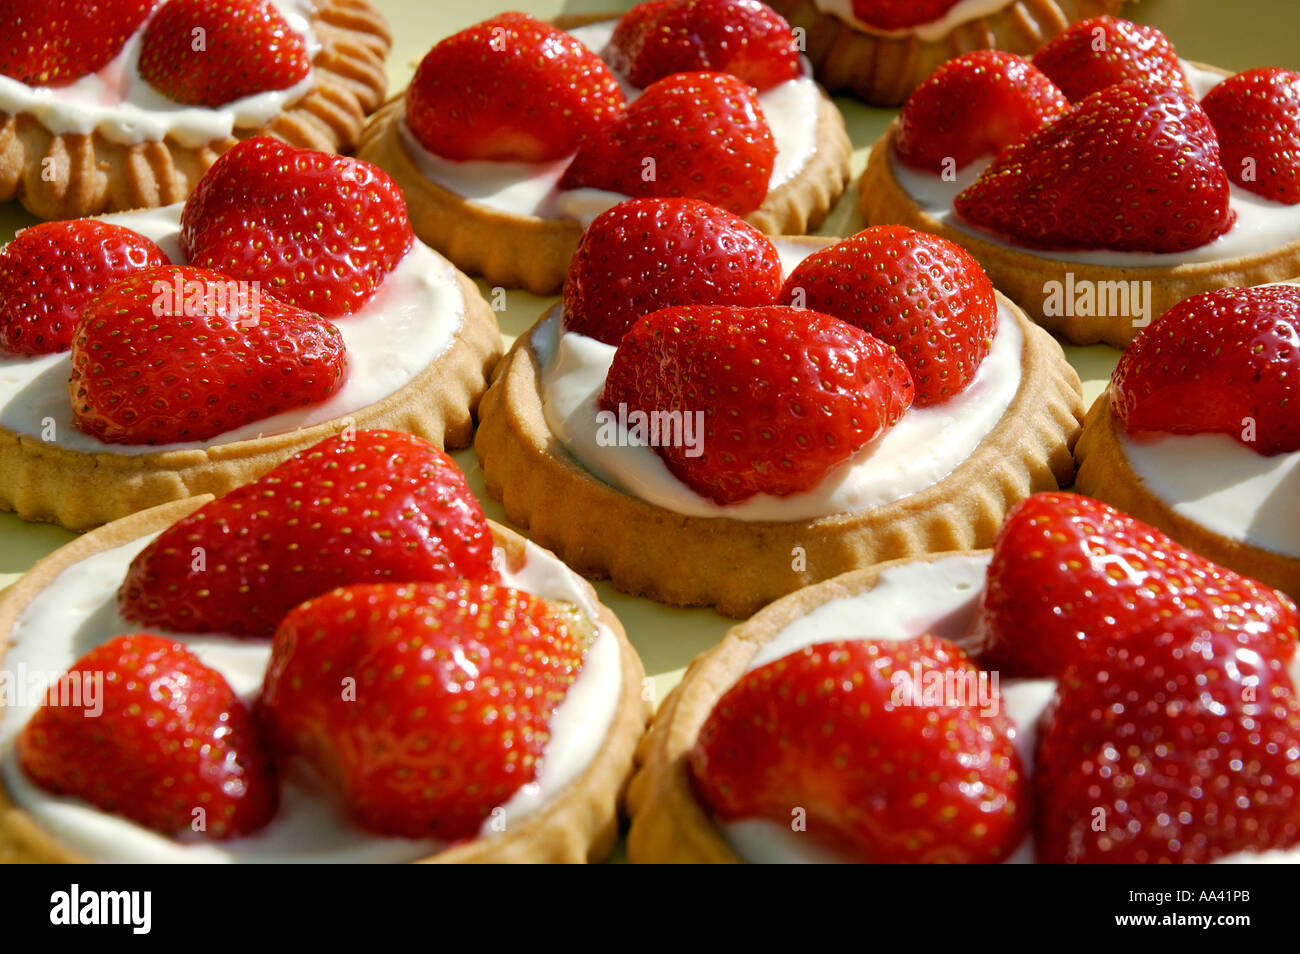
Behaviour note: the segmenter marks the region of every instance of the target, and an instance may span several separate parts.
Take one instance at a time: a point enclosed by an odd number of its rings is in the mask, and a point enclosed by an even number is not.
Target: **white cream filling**
[[[37,440],[44,440],[53,422],[54,443],[69,450],[134,455],[172,450],[197,449],[286,432],[346,416],[385,398],[407,384],[449,348],[465,322],[467,306],[452,265],[416,238],[410,251],[386,277],[374,296],[356,313],[336,320],[348,352],[349,370],[345,384],[325,401],[273,415],[227,431],[208,440],[163,445],[109,444],[74,427],[68,384],[72,368],[70,353],[26,357],[0,354],[0,427]],[[103,219],[131,228],[157,242],[173,263],[184,264],[179,245],[179,224],[183,203],[162,208],[107,216]]]
[[[217,107],[193,107],[176,103],[159,94],[139,75],[138,63],[144,32],[143,24],[128,40],[121,52],[101,70],[64,87],[32,87],[10,77],[0,76],[0,112],[32,115],[51,133],[85,135],[98,132],[111,141],[128,145],[171,138],[185,148],[196,148],[215,139],[229,138],[234,130],[262,126],[311,89],[316,81],[312,73],[287,89],[254,94]],[[313,58],[322,46],[310,28],[310,14],[314,7],[314,0],[271,0],[293,31],[304,38],[308,56]]]
[[[852,0],[814,0],[814,6],[823,13],[830,14],[861,31],[888,37],[900,37],[915,36],[923,42],[934,42],[947,36],[953,29],[973,20],[994,14],[1012,4],[1016,0],[960,0],[940,17],[932,21],[901,29],[887,30],[867,24],[855,16]]]
[[[20,693],[15,705],[0,709],[0,770],[13,801],[67,847],[96,860],[129,863],[403,862],[423,858],[445,847],[436,841],[385,837],[356,828],[308,769],[294,765],[282,781],[280,810],[267,827],[254,835],[228,841],[177,842],[124,818],[101,811],[80,800],[52,795],[31,782],[17,764],[16,737],[37,708],[29,693]],[[66,569],[30,603],[16,622],[0,665],[8,673],[43,673],[56,678],[93,647],[118,634],[141,631],[116,613],[115,594],[132,558],[152,540],[152,536],[94,555]],[[617,709],[623,679],[617,636],[600,623],[597,638],[586,654],[583,669],[550,720],[551,735],[536,781],[520,788],[504,806],[504,819],[487,819],[479,836],[492,838],[546,803],[584,771],[599,750]],[[237,694],[250,701],[258,695],[270,653],[270,641],[211,634],[191,635],[164,634],[181,641],[204,662],[223,674]],[[523,567],[514,573],[504,572],[503,551],[495,553],[505,584],[546,598],[572,602],[597,621],[597,607],[578,577],[553,556],[529,542]]]

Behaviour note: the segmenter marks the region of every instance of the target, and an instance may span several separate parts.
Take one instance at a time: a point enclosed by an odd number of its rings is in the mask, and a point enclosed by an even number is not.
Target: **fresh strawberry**
[[[83,310],[72,341],[72,371],[68,386],[78,428],[108,443],[155,444],[205,440],[242,425],[324,400],[341,388],[349,365],[343,337],[332,323],[212,271],[188,266],[164,266],[139,271],[104,290]]]
[[[963,168],[978,157],[994,155],[1069,109],[1068,103],[1058,88],[1025,58],[998,50],[984,49],[962,55],[941,66],[910,95],[901,112],[894,147],[898,159],[907,165],[936,173]]]
[[[143,35],[138,72],[148,84],[174,102],[190,105],[215,107],[262,92],[287,89],[305,78],[312,67],[303,38],[294,32],[273,5],[265,0],[168,0],[156,16],[151,19]]]
[[[158,0],[5,0],[0,5],[0,19],[6,26],[0,41],[0,73],[31,86],[65,86],[82,77],[99,71],[115,58],[156,5]]]
[[[1070,101],[1077,102],[1106,87],[1132,80],[1140,80],[1189,94],[1193,92],[1182,69],[1174,47],[1166,35],[1157,28],[1106,15],[1078,22],[1043,45],[1033,56],[1034,65],[1051,79]]]
[[[901,30],[933,22],[943,17],[960,0],[852,0],[852,13],[857,20],[881,30]]]
[[[277,628],[259,705],[259,717],[277,757],[303,756],[316,765],[358,823],[381,834],[452,841],[474,836],[489,814],[535,777],[550,735],[549,719],[578,675],[593,627],[573,605],[551,603],[530,594],[488,583],[459,582],[358,585],[335,590],[295,608]]]
[[[793,32],[784,18],[765,4],[754,0],[678,0],[674,2],[641,4],[623,17],[632,19],[631,26],[615,32],[611,45],[619,51],[615,61],[625,63],[629,81],[637,87],[645,87],[664,77],[681,72],[708,71],[730,73],[760,91],[802,75],[802,65]]]
[[[1242,648],[1238,633],[1206,617],[1173,616],[1123,641],[1096,646],[1068,667],[1040,724],[1035,783],[1038,799],[1038,861],[1053,863],[1203,863],[1234,853],[1289,848],[1300,842],[1300,701],[1281,661]]]
[[[276,784],[253,717],[222,675],[196,658],[183,644],[152,634],[119,635],[82,656],[49,690],[46,701],[19,733],[16,746],[20,766],[37,785],[56,794],[75,797],[172,837],[197,833],[218,841],[255,833],[271,819],[278,799]]]
[[[1300,73],[1278,68],[1260,68],[1237,74],[1222,81],[1203,98],[1201,104],[1214,126],[1219,139],[1223,164],[1229,178],[1244,188],[1272,200],[1289,204],[1300,203]]]
[[[1275,285],[1251,288],[1225,288],[1193,296],[1172,307],[1141,332],[1121,358],[1112,377],[1111,398],[1115,414],[1128,432],[1223,433],[1264,456],[1300,450],[1300,285]]]
[[[297,454],[259,479],[207,504],[166,530],[133,560],[117,598],[122,616],[139,624],[181,632],[220,632],[243,636],[270,636],[289,609],[334,587],[353,583],[466,579],[495,580],[492,534],[456,463],[430,443],[412,435],[380,430],[367,430],[333,437]]]
[[[929,635],[898,641],[880,639],[822,643],[805,648],[747,673],[717,701],[687,759],[690,777],[699,799],[722,821],[760,817],[788,827],[797,808],[806,811],[807,836],[860,862],[1002,862],[1013,852],[1024,837],[1029,794],[1008,717],[996,709],[983,715],[977,695],[979,671],[957,646]],[[936,677],[961,690],[961,696],[938,699],[932,689]]]
[[[629,54],[638,50],[648,32],[657,28],[660,13],[679,5],[682,0],[646,0],[635,5],[619,18],[608,45],[602,54],[613,68],[626,75],[632,69]]]
[[[760,231],[732,214],[696,199],[633,199],[615,206],[595,219],[584,232],[569,268],[563,294],[565,328],[616,345],[633,322],[644,314],[673,305],[703,304],[732,305],[761,305],[775,303],[782,284],[782,266],[775,247]]]
[[[511,160],[533,162],[555,160],[571,154],[583,140],[622,113],[625,100],[617,81],[602,59],[569,34],[522,13],[504,13],[440,41],[422,60],[406,94],[406,121],[414,137],[431,152],[451,160]]]
[[[830,470],[893,426],[913,401],[913,383],[905,365],[884,343],[857,328],[818,312],[784,307],[685,306],[662,309],[641,318],[625,334],[615,354],[598,404],[616,415],[623,404],[629,412],[702,413],[703,445],[671,440],[654,447],[673,474],[698,493],[720,504],[736,503],[758,494],[785,495],[813,489]]]
[[[722,73],[676,73],[651,85],[621,116],[582,144],[558,183],[561,189],[589,187],[636,196],[677,196],[701,199],[740,215],[755,211],[766,196],[776,156],[776,146],[753,89],[735,77]]]
[[[181,245],[191,264],[224,272],[234,278],[260,281],[280,299],[330,318],[351,314],[364,305],[415,242],[403,197],[395,182],[379,168],[360,160],[292,147],[266,136],[245,140],[222,155],[204,175],[182,210]]]
[[[106,286],[137,271],[167,264],[167,257],[153,241],[125,227],[91,219],[41,223],[21,231],[14,240],[0,252],[0,350],[12,354],[34,355],[65,351],[71,346],[75,326],[82,309]]]
[[[1130,633],[1156,629],[1178,616],[1217,620],[1239,634],[1242,646],[1284,662],[1293,658],[1297,636],[1297,607],[1287,596],[1191,553],[1156,529],[1091,498],[1068,493],[1040,493],[1020,502],[1011,510],[996,539],[976,631],[976,642],[984,648],[983,663],[1018,676],[1056,676],[1093,643],[1121,641]]]
[[[1230,229],[1236,215],[1229,207],[1229,183],[1219,163],[1219,143],[1208,117],[1193,98],[1177,90],[1132,81],[1109,87],[1082,100],[1073,109],[1000,153],[975,183],[958,195],[954,207],[964,219],[1032,247],[1174,252],[1202,246]]]
[[[806,307],[856,325],[889,345],[908,367],[915,385],[917,407],[941,403],[966,389],[990,349],[997,328],[998,312],[992,283],[977,261],[964,249],[940,237],[896,225],[872,227],[806,257],[787,278],[780,299],[782,304]]]

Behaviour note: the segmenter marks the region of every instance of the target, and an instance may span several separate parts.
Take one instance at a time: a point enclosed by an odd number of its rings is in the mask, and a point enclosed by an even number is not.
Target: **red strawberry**
[[[1106,15],[1078,22],[1043,45],[1033,56],[1033,63],[1055,83],[1070,100],[1076,102],[1106,87],[1131,80],[1140,80],[1189,94],[1193,92],[1182,69],[1173,44],[1159,29]]]
[[[16,238],[0,252],[0,352],[30,355],[65,351],[71,346],[75,325],[82,309],[106,286],[137,271],[166,264],[167,257],[153,241],[125,227],[91,219],[41,223],[19,232]]]
[[[1242,647],[1237,634],[1215,620],[1175,616],[1125,641],[1097,646],[1066,669],[1054,699],[1040,722],[1036,775],[1039,861],[1054,863],[1202,863],[1236,852],[1291,848],[1300,841],[1300,704],[1282,662]]]
[[[134,559],[117,597],[122,616],[139,624],[182,632],[221,632],[244,636],[270,636],[289,609],[334,587],[363,582],[497,579],[492,564],[493,538],[481,510],[453,461],[430,443],[412,435],[380,430],[369,430],[333,437],[297,454],[259,479],[207,504],[168,529]]]
[[[244,286],[217,272],[186,266],[165,266],[137,272],[104,290],[83,310],[72,345],[72,372],[68,387],[78,428],[109,443],[156,444],[204,440],[253,421],[325,400],[342,386],[349,364],[342,335],[332,323]]]
[[[1297,635],[1297,607],[1287,596],[1191,553],[1159,531],[1100,502],[1070,493],[1041,493],[1022,501],[1011,510],[995,542],[976,634],[987,665],[1020,676],[1057,676],[1091,644],[1121,641],[1129,634],[1157,629],[1176,616],[1220,621],[1238,633],[1242,646],[1285,662],[1293,657]]]
[[[766,196],[776,156],[776,146],[753,89],[740,80],[724,73],[677,73],[655,83],[628,107],[624,115],[584,142],[558,182],[561,189],[589,187],[636,196],[680,196],[702,199],[740,215],[755,211]]]
[[[318,766],[360,825],[383,834],[453,840],[472,837],[492,810],[534,779],[549,738],[549,719],[580,671],[591,624],[570,604],[553,604],[524,592],[488,584],[461,581],[436,584],[376,584],[341,588],[296,607],[276,630],[258,711],[274,752],[281,757],[303,756]]]
[[[533,162],[555,160],[571,154],[580,143],[622,112],[625,97],[607,65],[573,36],[522,13],[504,13],[440,41],[422,60],[406,94],[406,121],[413,135],[431,152],[452,160],[515,160]]]
[[[169,0],[147,26],[142,41],[138,70],[144,80],[170,100],[189,105],[216,107],[258,93],[289,88],[307,77],[312,65],[303,40],[267,0]]]
[[[365,304],[414,243],[402,193],[385,171],[360,160],[297,148],[263,136],[244,141],[222,155],[202,177],[183,209],[181,245],[192,265],[219,270],[235,278],[261,281],[271,293],[290,303],[330,318],[351,314]]]
[[[853,17],[864,23],[882,30],[900,30],[932,22],[943,17],[960,0],[852,0]]]
[[[660,14],[679,5],[682,0],[646,0],[635,5],[619,18],[607,47],[602,53],[612,67],[625,75],[631,68],[629,53],[638,50],[647,33],[657,28]]]
[[[641,4],[624,16],[634,18],[631,26],[616,31],[611,45],[618,49],[632,85],[643,87],[677,72],[714,71],[732,74],[760,91],[802,75],[802,66],[794,35],[785,19],[765,4],[754,0],[677,0],[671,3]]]
[[[1278,68],[1260,68],[1237,74],[1222,81],[1205,96],[1201,104],[1214,126],[1220,142],[1223,165],[1229,178],[1246,189],[1272,200],[1290,204],[1300,203],[1300,73]]]
[[[1020,140],[1046,122],[1068,110],[1068,102],[1054,84],[1025,58],[998,50],[984,49],[965,54],[941,66],[910,95],[900,114],[898,130],[894,142],[895,154],[904,164],[939,174],[945,171],[950,161],[956,170],[983,156],[992,155]]]
[[[84,76],[97,72],[118,56],[128,39],[146,18],[159,0],[5,0],[0,6],[0,18],[6,26],[0,41],[0,73],[32,86],[65,86]]]
[[[762,232],[730,213],[695,199],[631,199],[603,213],[585,230],[571,263],[563,292],[565,328],[616,345],[637,317],[667,306],[695,304],[761,305],[775,303],[782,283],[782,266],[775,248]]]
[[[913,401],[913,384],[905,365],[882,342],[844,322],[812,311],[782,307],[687,306],[666,308],[641,318],[627,331],[614,357],[599,401],[601,408],[618,414],[621,403],[630,411],[703,413],[703,445],[692,447],[683,442],[655,448],[670,470],[692,489],[722,505],[734,503],[759,494],[784,495],[810,490],[832,469],[893,426]]]
[[[1134,81],[1111,86],[1082,100],[1071,111],[1000,153],[979,179],[957,197],[954,208],[969,222],[1009,236],[1022,245],[1045,248],[1097,248],[1171,253],[1201,246],[1227,231],[1236,217],[1229,207],[1228,181],[1220,165],[1218,143],[1211,123],[1195,100],[1181,92]]]
[[[1014,851],[1024,836],[1029,794],[1013,739],[1015,728],[1004,713],[982,714],[976,691],[979,671],[955,645],[928,635],[896,642],[882,639],[823,643],[807,647],[746,674],[720,698],[704,724],[688,760],[690,777],[700,800],[723,821],[759,817],[789,826],[795,808],[806,810],[808,836],[856,860],[870,863],[1002,861]],[[935,699],[924,684],[938,676],[949,680],[964,693],[960,698]]]
[[[217,840],[245,836],[263,827],[273,816],[278,798],[275,780],[252,715],[221,675],[190,653],[183,644],[153,634],[120,635],[86,653],[50,690],[45,703],[21,730],[16,745],[20,766],[36,784],[56,794],[73,796],[172,837],[198,832]]]
[[[1263,455],[1300,451],[1300,303],[1300,285],[1277,285],[1251,288],[1227,288],[1196,295],[1175,305],[1139,334],[1131,347],[1123,353],[1112,377],[1111,400],[1116,415],[1128,432],[1223,433]]]
[[[915,385],[917,407],[944,402],[967,387],[990,349],[997,328],[998,314],[993,285],[977,261],[962,248],[942,238],[899,226],[876,226],[815,252],[798,265],[785,281],[780,303],[813,309],[857,326],[889,345],[908,367]]]

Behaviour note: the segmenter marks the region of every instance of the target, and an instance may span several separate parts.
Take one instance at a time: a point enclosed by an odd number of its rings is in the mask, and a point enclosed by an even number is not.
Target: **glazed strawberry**
[[[1219,143],[1207,116],[1194,99],[1177,90],[1131,81],[1092,94],[1061,116],[1000,153],[975,183],[958,195],[954,207],[965,220],[1035,248],[1094,248],[1127,251],[1174,252],[1202,246],[1230,229],[1236,215],[1230,210],[1228,181],[1219,163]]]
[[[1221,289],[1193,296],[1174,306],[1142,331],[1121,358],[1112,377],[1111,398],[1115,414],[1129,433],[1223,433],[1264,456],[1300,450],[1300,311],[1300,285],[1273,285],[1260,287]]]
[[[678,0],[670,3],[641,4],[624,16],[634,18],[630,27],[615,31],[612,43],[619,51],[618,62],[625,63],[628,80],[637,87],[647,87],[658,79],[680,72],[711,71],[730,73],[760,91],[802,75],[802,65],[793,32],[785,19],[765,4],[754,0]]]
[[[1276,68],[1260,68],[1246,71],[1227,78],[1210,90],[1200,103],[1216,129],[1220,144],[1223,165],[1230,179],[1244,188],[1271,200],[1291,204],[1300,203],[1300,73]]]
[[[99,71],[119,54],[127,41],[154,8],[158,0],[5,0],[0,10],[6,28],[0,39],[0,73],[32,86],[65,86],[82,77]]]
[[[942,403],[967,388],[990,349],[997,328],[998,314],[992,283],[977,261],[965,250],[947,240],[902,226],[875,226],[810,255],[787,277],[780,299],[782,304],[806,307],[853,324],[889,345],[908,367],[915,385],[917,407]]]
[[[561,189],[588,187],[623,193],[630,196],[669,196],[701,199],[740,215],[755,211],[766,196],[776,156],[776,146],[753,89],[739,79],[722,73],[696,73],[675,74],[653,84],[618,118],[582,144],[558,183]]]
[[[102,291],[82,312],[71,347],[72,371],[68,387],[78,428],[108,443],[157,444],[205,440],[253,421],[321,402],[339,390],[347,375],[348,357],[341,333],[331,323],[213,271],[185,266],[165,266],[139,271]]]
[[[1156,529],[1091,498],[1068,493],[1040,493],[1023,500],[1010,511],[996,539],[976,633],[976,644],[986,647],[982,662],[1016,676],[1049,676],[1058,675],[1092,643],[1122,641],[1128,633],[1156,630],[1176,616],[1217,620],[1237,633],[1243,647],[1284,662],[1293,658],[1297,634],[1296,606],[1287,596],[1191,553]]]
[[[1070,100],[1076,102],[1106,87],[1132,80],[1138,80],[1192,94],[1174,47],[1168,38],[1157,28],[1106,15],[1078,22],[1043,45],[1033,56],[1034,65],[1051,79]]]
[[[187,105],[215,107],[258,93],[288,89],[307,77],[311,64],[303,38],[296,33],[268,0],[168,0],[148,24],[143,35],[138,68],[142,79],[169,99]]]
[[[0,352],[29,355],[63,352],[71,346],[75,324],[83,308],[106,286],[137,271],[166,264],[167,257],[153,241],[125,227],[91,219],[41,223],[21,231],[14,240],[0,252]]]
[[[695,199],[633,199],[615,206],[595,219],[584,232],[571,263],[563,291],[565,328],[616,345],[633,322],[644,314],[673,305],[703,304],[732,305],[759,305],[775,303],[782,284],[782,266],[775,247],[760,231],[732,214]]]
[[[806,811],[807,836],[853,860],[872,863],[1004,861],[1024,838],[1029,793],[1013,739],[1014,727],[994,701],[983,715],[978,700],[979,671],[955,645],[928,635],[898,641],[884,639],[823,643],[810,646],[747,673],[716,703],[689,754],[689,774],[698,797],[721,821],[764,817],[786,828],[798,808]],[[935,699],[925,683],[939,677],[961,686],[962,697]]]
[[[353,583],[466,579],[494,580],[492,536],[481,510],[452,459],[427,441],[412,435],[380,430],[369,430],[333,437],[297,454],[257,480],[214,500],[166,530],[133,560],[117,598],[122,616],[142,625],[180,632],[220,632],[243,636],[270,636],[289,609],[334,587]]]
[[[932,22],[943,17],[960,0],[852,0],[853,16],[864,23],[882,30],[900,30]]]
[[[893,426],[913,401],[913,385],[905,364],[883,343],[855,327],[817,312],[785,307],[686,306],[662,309],[638,320],[625,335],[614,356],[599,402],[601,408],[618,415],[622,404],[629,411],[701,414],[702,442],[670,440],[654,447],[673,473],[696,492],[724,506],[759,494],[784,495],[813,489],[830,470]]]
[[[406,121],[413,135],[431,152],[451,160],[510,160],[536,162],[561,159],[623,111],[624,99],[620,87],[604,61],[569,34],[522,13],[504,13],[440,41],[422,60],[406,94]]]
[[[259,718],[278,758],[302,756],[315,764],[358,823],[381,834],[452,841],[474,836],[490,812],[535,778],[550,736],[549,719],[580,671],[592,624],[572,605],[551,603],[524,592],[488,584],[462,582],[361,585],[335,590],[295,608],[277,628],[259,705]]]
[[[22,729],[16,743],[19,764],[30,779],[52,793],[79,798],[106,812],[122,815],[167,836],[193,836],[194,832],[216,841],[251,834],[270,821],[277,803],[276,783],[252,716],[222,675],[196,658],[183,644],[153,634],[120,635],[86,653],[50,690],[45,703]]]
[[[204,175],[182,210],[181,246],[192,265],[219,270],[235,278],[261,282],[266,291],[290,303],[330,318],[350,314],[364,305],[414,243],[404,200],[394,181],[378,167],[356,159],[292,147],[266,136],[245,140],[222,155]]]
[[[1046,122],[1068,110],[1068,103],[1058,88],[1024,57],[985,48],[948,61],[917,87],[904,104],[894,142],[895,154],[904,164],[939,174],[961,169],[977,158],[994,154],[1020,140]]]
[[[1240,647],[1239,634],[1212,620],[1175,616],[1122,642],[1097,646],[1066,669],[1054,699],[1040,722],[1035,783],[1038,799],[1038,861],[1052,863],[1204,863],[1232,853],[1291,848],[1300,840],[1300,703],[1283,663]]]

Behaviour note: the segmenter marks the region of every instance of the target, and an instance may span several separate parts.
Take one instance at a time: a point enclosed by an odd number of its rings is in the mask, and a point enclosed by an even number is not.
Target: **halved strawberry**
[[[1017,848],[1025,832],[1030,794],[1013,740],[1014,726],[1000,708],[983,715],[977,700],[979,672],[958,646],[927,635],[900,641],[879,639],[822,643],[808,647],[747,673],[719,699],[700,731],[688,761],[690,778],[699,799],[722,821],[759,817],[787,826],[798,809],[806,811],[806,836],[859,862],[1002,862]],[[961,697],[939,698],[924,686],[937,678],[963,691]]]
[[[394,181],[379,168],[361,160],[292,147],[267,136],[244,141],[223,154],[201,178],[182,210],[181,245],[191,265],[218,270],[239,279],[262,282],[266,290],[285,301],[330,318],[350,314],[362,307],[415,242],[403,197]]]
[[[734,503],[758,494],[785,495],[813,489],[831,469],[892,427],[913,401],[913,383],[905,365],[884,343],[857,328],[818,312],[785,307],[681,306],[656,311],[638,320],[625,334],[614,357],[599,401],[601,409],[690,414],[702,412],[703,447],[669,444],[654,447],[671,471],[692,489],[720,504]]]
[[[153,241],[125,227],[91,219],[41,223],[21,231],[14,240],[0,252],[0,350],[12,354],[34,355],[65,351],[71,346],[75,326],[82,309],[108,285],[139,270],[167,264],[167,257]]]
[[[856,325],[889,345],[908,367],[915,385],[917,407],[941,403],[966,389],[990,349],[997,328],[998,312],[992,283],[977,261],[964,249],[940,237],[899,226],[875,226],[810,255],[793,270],[782,289],[780,303],[810,308]]]
[[[335,590],[295,608],[276,630],[258,712],[274,753],[283,759],[301,755],[313,763],[337,792],[354,819],[367,828],[387,835],[455,840],[474,836],[490,812],[535,778],[550,735],[549,719],[580,671],[592,627],[579,610],[516,590],[483,583],[460,582],[362,585]]]
[[[1273,285],[1253,288],[1225,288],[1193,296],[1172,307],[1141,332],[1121,358],[1112,376],[1111,399],[1115,414],[1129,433],[1224,433],[1263,456],[1300,451],[1300,293],[1300,285]]]
[[[759,305],[775,303],[782,284],[782,266],[775,247],[760,231],[732,214],[699,200],[650,198],[625,201],[597,217],[584,232],[572,260],[563,291],[565,328],[614,345],[641,315],[672,305],[703,304],[732,305]]]
[[[160,0],[5,0],[0,12],[6,27],[0,38],[0,74],[11,77],[31,86],[65,86],[82,77],[99,71],[118,55],[130,37],[146,19]]]
[[[495,580],[492,537],[483,514],[454,461],[429,442],[412,435],[380,430],[366,430],[330,438],[288,459],[261,478],[211,502],[166,530],[133,560],[118,594],[119,609],[126,620],[179,632],[220,632],[243,636],[270,636],[290,608],[329,589],[354,583],[462,579]]]
[[[1189,94],[1193,93],[1184,73],[1172,42],[1157,27],[1137,24],[1124,19],[1104,15],[1077,22],[1042,46],[1033,56],[1034,65],[1050,78],[1071,101],[1076,102],[1108,86],[1132,80],[1143,81]]]
[[[1289,204],[1300,203],[1300,73],[1278,68],[1260,68],[1239,73],[1224,80],[1208,92],[1201,102],[1218,135],[1224,168],[1229,178],[1244,188],[1272,200]]]
[[[740,215],[755,211],[766,196],[776,156],[776,146],[753,89],[735,77],[719,73],[697,72],[672,75],[651,85],[620,117],[583,142],[558,183],[561,189],[588,187],[623,193],[630,196],[676,196],[702,199]]]
[[[119,635],[82,656],[49,690],[46,702],[20,731],[16,745],[19,765],[37,785],[56,794],[81,798],[104,811],[120,815],[169,836],[198,834],[216,840],[246,836],[263,827],[273,817],[278,797],[275,778],[252,716],[221,674],[204,664],[180,643],[152,634]]]
[[[954,208],[964,219],[1032,247],[1174,252],[1202,246],[1229,230],[1236,216],[1229,206],[1229,184],[1220,163],[1217,137],[1207,116],[1194,99],[1180,91],[1135,81],[1108,87],[1083,99],[1068,112],[1000,153],[975,183],[958,195]]]
[[[855,18],[864,23],[882,30],[903,30],[920,25],[930,23],[943,17],[960,0],[852,0],[852,11]]]
[[[438,42],[422,60],[406,93],[406,121],[413,135],[431,152],[452,160],[511,160],[537,162],[563,158],[623,111],[624,95],[606,64],[573,36],[522,13],[503,13]]]
[[[1177,616],[1219,621],[1237,633],[1242,647],[1285,662],[1293,658],[1297,636],[1297,610],[1287,596],[1194,554],[1154,528],[1093,499],[1069,493],[1039,493],[1012,507],[996,539],[976,631],[984,665],[1019,676],[1057,676],[1091,644],[1123,641],[1130,633],[1156,630]]]

